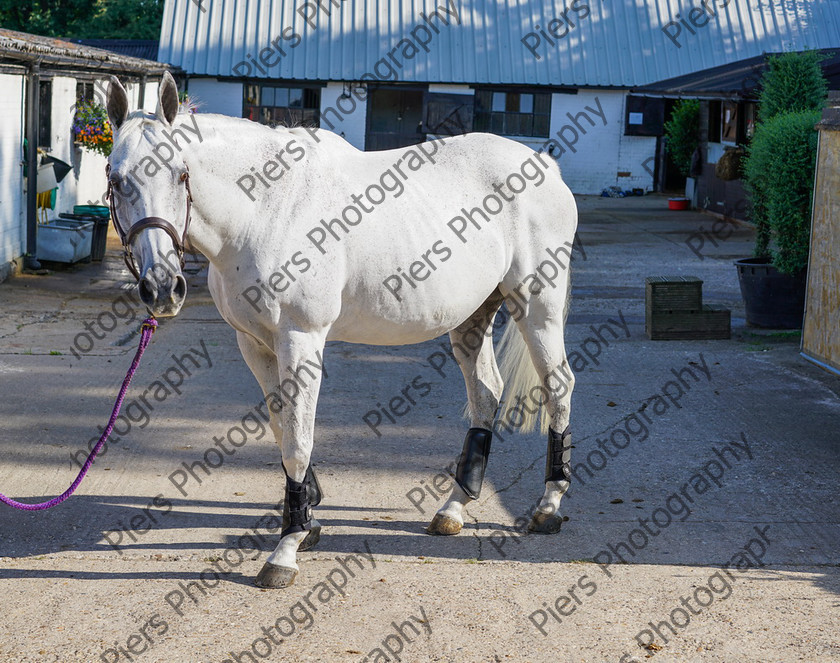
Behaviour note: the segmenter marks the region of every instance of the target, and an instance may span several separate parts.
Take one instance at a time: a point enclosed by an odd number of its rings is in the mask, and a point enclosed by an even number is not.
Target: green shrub
[[[761,89],[759,105],[759,121],[766,121],[780,113],[813,110],[821,110],[827,97],[827,85],[822,73],[820,64],[824,57],[815,51],[808,51],[801,53],[788,53],[769,57],[768,68],[763,75],[760,82]]]
[[[775,266],[784,273],[795,275],[807,266],[809,247],[812,198],[817,146],[817,132],[814,127],[822,115],[818,109],[780,114],[758,124],[750,146],[744,169],[744,183],[752,201],[752,217],[757,226],[756,257],[772,259]]]
[[[744,183],[750,200],[751,218],[756,226],[755,257],[773,261],[774,265],[785,273],[794,274],[806,268],[809,248],[811,203],[816,157],[817,136],[814,126],[819,119],[827,94],[827,85],[819,65],[823,57],[814,50],[802,53],[788,53],[768,58],[768,67],[760,82],[761,91],[756,129],[744,165]]]
[[[667,138],[666,149],[682,175],[687,177],[690,172],[692,156],[699,143],[699,124],[700,104],[699,100],[683,99],[676,103],[671,117],[664,125],[665,134]]]

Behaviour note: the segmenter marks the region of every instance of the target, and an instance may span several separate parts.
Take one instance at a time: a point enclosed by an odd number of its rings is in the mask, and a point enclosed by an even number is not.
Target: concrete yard
[[[316,512],[325,529],[318,548],[299,555],[301,573],[292,589],[266,591],[251,584],[276,539],[283,484],[280,453],[256,412],[262,395],[209,296],[203,272],[191,276],[187,304],[177,319],[163,320],[129,390],[121,432],[72,498],[51,511],[31,513],[0,507],[0,586],[4,615],[0,629],[0,662],[72,662],[399,661],[507,662],[840,661],[840,379],[800,358],[798,333],[747,329],[733,259],[751,254],[752,230],[746,225],[694,252],[685,243],[690,234],[713,226],[714,218],[695,212],[669,212],[662,196],[619,199],[583,197],[566,350],[579,352],[572,417],[575,481],[562,506],[568,521],[556,536],[524,535],[520,525],[542,493],[545,441],[538,433],[496,438],[481,499],[469,506],[467,526],[456,538],[432,537],[423,532],[450,484],[445,469],[458,457],[467,425],[460,415],[465,398],[462,376],[438,339],[421,345],[385,348],[336,344],[328,345],[313,459],[326,497]],[[99,436],[136,347],[142,313],[133,302],[113,239],[105,262],[15,278],[0,285],[0,492],[23,501],[42,501],[60,493],[72,482],[90,439]],[[732,339],[723,341],[648,341],[644,329],[645,276],[690,274],[704,280],[704,301],[732,309]],[[376,432],[362,418],[408,388],[416,402],[393,424],[384,417]],[[218,439],[245,442],[219,454]],[[218,464],[205,474],[196,462]]]

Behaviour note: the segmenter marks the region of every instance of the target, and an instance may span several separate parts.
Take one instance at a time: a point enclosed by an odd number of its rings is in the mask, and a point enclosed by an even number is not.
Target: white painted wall
[[[207,113],[216,113],[241,118],[243,107],[243,83],[221,82],[213,78],[189,78],[188,91],[191,99],[199,103],[198,112]],[[157,90],[153,97],[157,100]]]
[[[653,187],[653,176],[644,167],[646,160],[655,155],[656,138],[652,137],[624,136],[624,117],[627,92],[622,90],[582,90],[577,94],[552,94],[552,110],[549,138],[559,142],[563,150],[559,162],[564,178],[574,193],[598,195],[607,186],[618,185],[623,189],[642,188],[649,192]],[[334,131],[359,149],[365,148],[367,101],[360,101],[353,95],[349,98],[340,98],[346,89],[342,82],[330,82],[321,91],[322,128]],[[191,78],[189,84],[190,95],[201,102],[200,112],[209,112],[241,117],[243,84],[219,81],[214,78]],[[474,94],[473,90],[467,85],[431,84],[428,89],[434,93]],[[510,137],[537,150],[544,146],[547,139]],[[151,111],[156,103],[156,92],[148,85],[145,104]],[[604,113],[605,120],[598,116],[598,112]],[[651,161],[647,167],[653,170]]]
[[[107,158],[101,154],[75,147],[75,161],[74,172],[67,176],[68,181],[77,171],[78,175],[75,179],[75,190],[72,196],[68,195],[68,208],[59,210],[63,212],[72,212],[73,205],[84,205],[88,204],[101,205],[107,205],[105,198],[107,183],[105,171]],[[74,183],[67,183],[69,187]]]
[[[643,165],[648,158],[655,155],[656,137],[624,136],[624,111],[626,91],[603,91],[583,90],[576,94],[553,94],[549,138],[507,136],[536,150],[542,149],[551,138],[560,144],[559,161],[564,179],[575,194],[599,194],[607,186],[618,185],[623,189],[642,188],[649,192],[653,187],[653,178]],[[430,85],[430,92],[438,92],[472,94],[473,90],[467,86],[445,85]],[[619,177],[618,172],[630,172],[629,176]],[[653,170],[651,162],[647,167]]]
[[[83,149],[74,145],[72,149],[74,170],[66,179],[67,185],[59,193],[59,200],[67,205],[67,209],[62,208],[60,212],[72,212],[73,205],[90,204],[107,205],[105,198],[106,184],[105,168],[107,161],[106,157],[98,153]],[[146,102],[143,106],[145,110],[153,109],[156,102],[157,84],[146,84]],[[133,110],[138,108],[139,90],[139,84],[129,83],[127,89],[129,100],[129,108]],[[95,87],[97,104],[105,105],[107,100],[102,92],[107,90],[109,78],[103,78],[98,81]],[[65,192],[65,199],[61,201],[61,194]]]
[[[473,95],[475,91],[467,85],[444,84],[430,83],[429,86],[429,92],[432,93],[458,94]]]
[[[22,150],[24,127],[24,114],[23,99],[25,80],[23,76],[0,74],[0,273],[2,273],[5,265],[21,256],[25,250],[25,205],[22,162],[23,158]]]
[[[538,150],[550,139],[559,142],[559,162],[565,181],[574,193],[598,195],[607,186],[618,185],[623,189],[642,188],[649,191],[653,186],[653,177],[642,167],[645,160],[655,154],[656,138],[650,137],[624,136],[624,111],[626,92],[609,90],[582,90],[577,94],[553,94],[549,139],[525,139],[512,137]],[[631,175],[619,177],[618,173],[628,171]]]
[[[76,80],[72,78],[55,78],[53,80],[53,110],[52,114],[53,132],[53,155],[73,165],[74,169],[60,184],[54,216],[59,213],[70,212],[75,205],[93,204],[105,205],[106,182],[105,171],[107,159],[104,155],[76,146],[72,143],[71,131],[73,114],[66,111],[75,101],[75,92]],[[142,109],[153,113],[157,106],[159,82],[147,81]],[[129,101],[129,110],[133,111],[139,108],[140,86],[139,82],[129,81],[126,85]],[[103,90],[107,90],[109,78],[105,77],[98,81],[95,87],[97,102],[104,105],[106,101]]]
[[[358,87],[353,88],[355,94],[351,94],[349,98],[340,98],[346,89],[343,83],[329,83],[321,92],[321,111],[322,115],[320,124],[321,128],[333,131],[340,135],[357,148],[363,150],[365,145],[366,129],[367,100],[366,91],[359,91]],[[330,128],[331,122],[334,128]],[[359,101],[360,97],[364,101]]]
[[[655,157],[656,149],[656,137],[642,136],[627,136],[621,135],[619,146],[619,155],[617,172],[627,172],[631,174],[617,177],[615,183],[624,190],[636,188],[641,188],[648,192],[652,191],[654,187],[653,175],[655,162],[651,157]]]
[[[724,154],[724,144],[719,142],[708,142],[706,161],[709,164],[715,165]]]
[[[76,204],[105,204],[104,199],[106,184],[105,172],[106,156],[73,145],[72,130],[76,97],[76,79],[69,77],[54,77],[52,88],[52,140],[50,154],[55,157],[72,165],[73,169],[59,185],[55,210],[48,212],[49,218],[57,218],[59,213],[71,213]],[[129,86],[129,108],[136,109],[139,95],[139,84]],[[102,83],[107,87],[107,79],[103,79]],[[105,100],[96,99],[101,103]]]
[[[154,112],[157,106],[159,89],[159,81],[147,81],[145,91],[143,110]],[[135,100],[135,104],[139,99],[139,83],[138,85]]]
[[[80,151],[74,146],[71,130],[75,112],[76,94],[76,79],[71,77],[57,77],[52,77],[52,97],[50,146],[49,155],[75,166],[74,152]],[[59,185],[55,210],[48,213],[49,218],[56,218],[59,212],[72,212],[73,205],[76,204],[77,182],[76,172],[71,171]]]
[[[626,115],[626,107],[627,95],[623,93],[620,121],[621,128],[618,158],[618,172],[626,173],[630,172],[629,176],[623,174],[617,177],[616,184],[624,190],[636,188],[641,188],[646,191],[652,191],[654,186],[653,175],[655,160],[647,161],[656,154],[656,137],[644,136],[624,136],[624,119]]]
[[[349,99],[339,99],[344,91],[344,86],[340,83],[330,83],[321,90],[321,113],[326,115],[321,122],[321,127],[330,131],[329,123],[334,124],[332,131],[343,136],[352,144],[360,149],[364,149],[367,101],[359,101],[354,95]],[[242,118],[243,83],[218,81],[214,78],[196,78],[189,79],[189,95],[200,104],[198,112],[215,113]],[[364,92],[357,95],[365,98]]]
[[[4,273],[4,266],[23,255],[26,249],[26,200],[22,163],[22,147],[25,127],[24,104],[26,80],[24,76],[0,74],[0,274]],[[74,169],[59,183],[55,209],[47,212],[48,219],[57,218],[59,213],[72,212],[75,204],[105,204],[104,197],[106,185],[105,174],[106,156],[74,146],[71,128],[75,112],[76,90],[76,79],[68,76],[53,76],[52,81],[51,125],[48,154],[71,165]],[[158,82],[151,82],[146,85],[144,109],[153,111],[157,105]],[[139,84],[128,84],[129,105],[132,110],[138,108]],[[95,88],[97,101],[104,104],[108,78],[103,77]]]

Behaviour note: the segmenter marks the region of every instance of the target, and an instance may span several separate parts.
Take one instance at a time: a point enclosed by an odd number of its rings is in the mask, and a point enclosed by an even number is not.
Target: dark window
[[[474,105],[474,96],[470,95],[438,93],[428,93],[426,97],[424,132],[439,135],[455,135],[462,134],[472,131],[473,127]]]
[[[52,100],[52,81],[40,81],[39,92],[39,128],[38,139],[39,147],[51,148],[51,122]]]
[[[551,95],[547,93],[532,93],[486,90],[476,90],[474,130],[514,136],[548,137],[551,106]]]
[[[742,104],[742,111],[739,115],[740,121],[738,142],[741,144],[748,144],[751,140],[754,133],[757,104],[750,102],[746,102]]]
[[[625,124],[624,135],[647,136],[660,136],[664,134],[665,100],[660,98],[652,98],[632,95],[628,95],[626,99]]]
[[[253,84],[245,84],[244,89],[244,104],[243,117],[271,126],[319,126],[320,88],[283,87]]]
[[[91,81],[77,81],[76,88],[76,104],[78,105],[84,102],[92,102],[96,101],[94,83]]]
[[[708,141],[712,143],[717,143],[721,142],[721,118],[722,114],[721,103],[720,101],[710,101],[709,104]]]
[[[722,107],[721,138],[722,142],[736,143],[739,137],[738,133],[739,125],[739,103],[726,101],[722,103]]]

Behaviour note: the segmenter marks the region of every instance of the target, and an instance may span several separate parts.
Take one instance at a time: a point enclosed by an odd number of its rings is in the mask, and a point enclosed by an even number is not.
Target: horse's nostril
[[[174,301],[180,301],[184,299],[186,295],[187,289],[187,284],[185,278],[180,275],[175,278],[175,284],[172,292],[172,296]]]
[[[138,287],[140,299],[146,304],[151,304],[154,302],[156,290],[152,285],[148,278],[143,278],[139,283]]]

